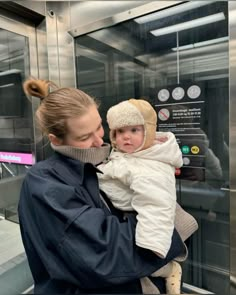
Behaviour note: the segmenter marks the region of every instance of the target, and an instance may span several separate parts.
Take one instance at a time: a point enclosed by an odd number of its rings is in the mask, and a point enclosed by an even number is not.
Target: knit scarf
[[[80,160],[81,162],[90,163],[94,165],[97,165],[101,163],[106,160],[106,159],[109,155],[110,151],[110,144],[106,143],[105,143],[100,147],[94,147],[86,149],[84,149],[76,147],[64,145],[59,146],[51,144],[52,149],[61,154],[69,157],[73,159]]]

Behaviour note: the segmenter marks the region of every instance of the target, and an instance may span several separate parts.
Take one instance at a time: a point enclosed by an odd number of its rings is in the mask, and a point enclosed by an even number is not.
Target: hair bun
[[[49,87],[52,83],[51,82],[47,80],[43,80],[30,78],[23,83],[23,87],[24,91],[27,96],[34,96],[40,98],[42,101],[49,93]]]

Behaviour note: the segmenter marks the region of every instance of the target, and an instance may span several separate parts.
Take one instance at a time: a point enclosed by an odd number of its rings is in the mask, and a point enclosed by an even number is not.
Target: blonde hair
[[[98,107],[98,105],[93,98],[88,95],[84,92],[78,89],[74,88],[58,88],[52,81],[36,79],[30,78],[23,83],[23,87],[24,91],[27,96],[34,96],[40,98],[41,103],[37,110],[35,114],[37,122],[41,131],[45,135],[52,134],[61,139],[63,139],[68,132],[67,127],[67,119],[84,115],[87,111],[89,107],[94,106]],[[50,87],[56,89],[49,93]]]

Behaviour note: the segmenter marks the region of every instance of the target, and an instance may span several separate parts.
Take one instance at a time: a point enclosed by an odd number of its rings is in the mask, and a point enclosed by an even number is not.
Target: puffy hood
[[[170,165],[176,168],[180,168],[183,164],[182,155],[182,153],[178,144],[176,140],[175,135],[171,132],[156,132],[156,137],[155,141],[157,143],[153,145],[149,148],[147,149],[140,150],[131,154],[127,154],[126,157],[129,158],[140,158],[149,160],[162,162]],[[110,159],[111,159],[119,157],[123,157],[123,153],[113,150],[110,155]],[[167,140],[164,142],[162,142],[161,138],[163,138],[164,136]]]

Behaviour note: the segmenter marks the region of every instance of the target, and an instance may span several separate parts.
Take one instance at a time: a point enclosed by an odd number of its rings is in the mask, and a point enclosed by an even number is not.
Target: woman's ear
[[[62,139],[60,139],[53,134],[49,134],[48,137],[50,142],[54,145],[62,145]]]

